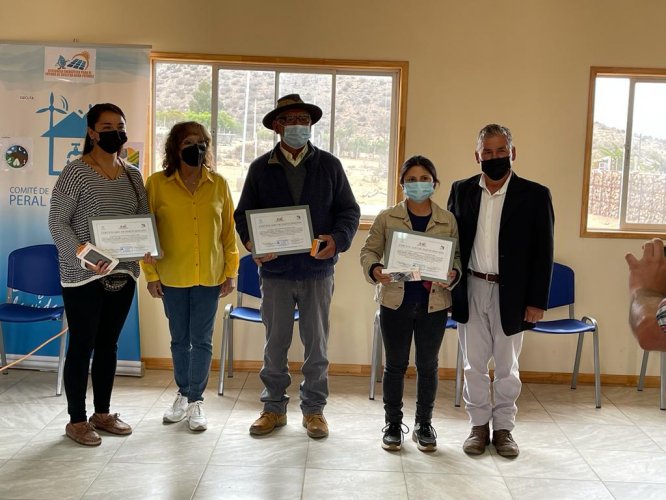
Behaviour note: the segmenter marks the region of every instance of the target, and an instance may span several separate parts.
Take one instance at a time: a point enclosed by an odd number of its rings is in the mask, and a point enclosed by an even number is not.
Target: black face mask
[[[486,160],[481,160],[481,166],[482,170],[491,180],[497,181],[503,178],[507,173],[511,167],[511,161],[509,156],[505,157]]]
[[[104,151],[110,154],[117,153],[121,150],[123,144],[127,143],[127,135],[125,131],[112,131],[98,132],[99,136],[97,143]]]
[[[181,157],[184,162],[188,165],[192,167],[200,167],[203,163],[205,158],[206,152],[206,146],[202,144],[194,144],[184,148],[181,152]]]

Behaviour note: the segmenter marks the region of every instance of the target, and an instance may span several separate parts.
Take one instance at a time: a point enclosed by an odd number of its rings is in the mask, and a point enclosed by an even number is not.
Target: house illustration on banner
[[[80,110],[69,112],[69,103],[65,97],[60,96],[61,108],[54,106],[55,97],[51,92],[48,107],[38,109],[35,113],[49,113],[49,129],[40,136],[49,138],[49,158],[48,163],[49,175],[59,175],[66,164],[82,156],[84,139],[87,129],[87,114]],[[142,161],[142,154],[141,145],[137,146],[137,143],[129,143],[120,151],[119,156],[131,164],[140,169]],[[54,118],[57,114],[66,115],[63,119],[54,124]],[[89,104],[88,109],[93,106]]]
[[[49,129],[40,136],[49,138],[49,160],[48,165],[49,171],[49,175],[59,175],[63,166],[68,162],[77,158],[81,153],[83,139],[86,133],[86,115],[80,109],[76,112],[69,112],[69,105],[67,99],[61,96],[61,108],[54,106],[54,94],[51,92],[48,107],[38,109],[35,113],[49,113]],[[67,143],[72,149],[61,155],[57,158],[54,158],[56,153],[56,141]],[[59,114],[66,115],[63,119],[54,124],[54,118],[55,114]],[[72,139],[77,139],[79,142],[73,142]],[[56,171],[55,165],[59,166]],[[58,148],[59,152],[63,148]]]

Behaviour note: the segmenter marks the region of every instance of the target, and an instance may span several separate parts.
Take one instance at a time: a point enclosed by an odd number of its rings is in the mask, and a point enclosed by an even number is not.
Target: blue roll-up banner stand
[[[65,163],[80,157],[86,132],[86,115],[91,106],[100,102],[109,102],[119,105],[126,115],[129,140],[123,153],[128,161],[143,169],[144,147],[149,106],[150,48],[145,46],[80,45],[0,42],[0,287],[6,287],[8,254],[14,249],[35,244],[53,243],[47,225],[51,191]],[[2,324],[8,362],[27,353],[59,331],[58,324],[45,322],[40,324]],[[136,295],[119,341],[117,374],[142,375],[137,300]],[[17,366],[21,368],[56,370],[59,344],[57,340],[39,350],[35,355]],[[51,297],[25,297],[41,306],[56,305]]]

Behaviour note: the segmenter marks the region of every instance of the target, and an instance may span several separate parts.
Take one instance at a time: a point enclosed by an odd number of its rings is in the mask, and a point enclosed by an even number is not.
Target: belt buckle
[[[485,273],[484,276],[485,281],[488,283],[494,284],[495,282],[490,279],[491,274],[489,273]]]

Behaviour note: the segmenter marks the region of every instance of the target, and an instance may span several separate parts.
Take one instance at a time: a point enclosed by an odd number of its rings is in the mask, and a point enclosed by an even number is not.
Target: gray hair
[[[506,138],[509,151],[513,147],[512,140],[512,136],[511,132],[509,128],[498,124],[488,124],[481,129],[478,135],[477,144],[477,151],[480,151],[482,149],[483,141],[488,137],[498,136],[502,136]]]

